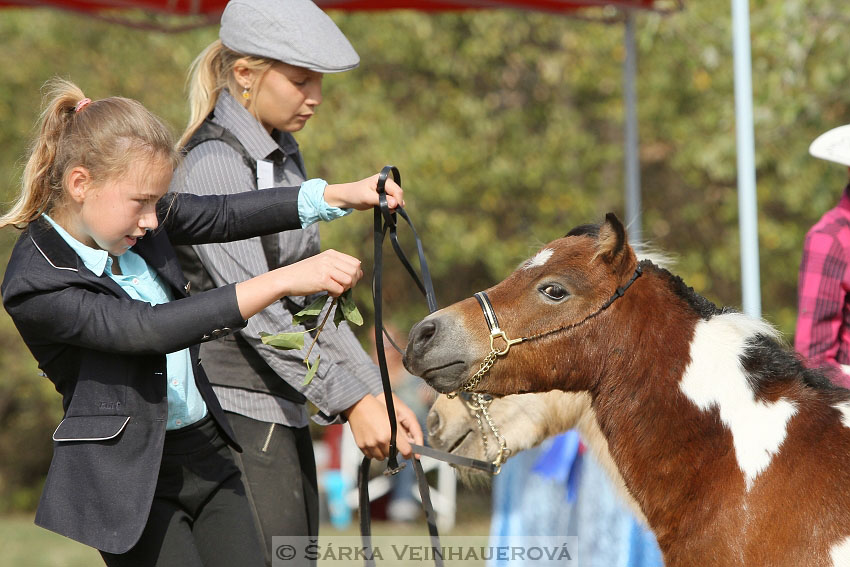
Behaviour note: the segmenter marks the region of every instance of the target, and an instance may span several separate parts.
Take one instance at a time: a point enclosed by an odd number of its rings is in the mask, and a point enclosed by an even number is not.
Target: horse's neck
[[[667,289],[643,291],[643,300],[656,307],[641,312],[614,340],[622,341],[609,352],[621,354],[615,359],[613,355],[603,375],[592,389],[593,403],[599,425],[608,442],[609,450],[629,490],[638,502],[659,538],[672,531],[682,529],[683,511],[708,497],[712,490],[712,482],[728,477],[730,482],[742,478],[734,472],[734,448],[711,412],[700,411],[681,391],[681,378],[691,360],[691,344],[699,316]]]
[[[628,489],[617,465],[613,459],[606,438],[600,429],[595,412],[588,406],[587,410],[580,414],[578,418],[570,426],[574,425],[598,462],[609,478],[613,487],[622,500],[631,510],[634,515],[643,525],[648,526],[649,524],[640,505]],[[558,423],[557,419],[551,419],[551,423]]]
[[[634,497],[654,529],[665,523],[656,513],[678,507],[676,501],[688,499],[687,491],[695,485],[685,477],[695,472],[692,466],[694,459],[707,461],[712,458],[708,455],[694,455],[692,445],[702,445],[701,452],[707,452],[698,439],[690,438],[677,421],[670,407],[640,397],[620,398],[613,396],[601,396],[595,399],[599,427],[607,442],[611,457],[624,481],[625,486]],[[635,404],[632,408],[626,409],[630,404]]]

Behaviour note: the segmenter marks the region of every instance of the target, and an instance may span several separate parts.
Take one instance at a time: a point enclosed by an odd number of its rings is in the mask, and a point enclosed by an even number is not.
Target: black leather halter
[[[485,291],[478,292],[473,295],[480,305],[490,332],[490,351],[479,366],[479,370],[466,382],[458,390],[472,392],[483,377],[492,367],[499,356],[505,356],[513,345],[544,337],[558,332],[570,330],[579,326],[603,312],[615,301],[624,295],[626,291],[642,274],[642,268],[638,264],[632,277],[622,286],[617,288],[612,296],[596,310],[577,322],[539,333],[514,339],[510,339],[499,326],[497,316],[488,295]],[[500,338],[505,345],[498,349],[496,342]],[[457,391],[447,396],[452,397],[457,396]]]

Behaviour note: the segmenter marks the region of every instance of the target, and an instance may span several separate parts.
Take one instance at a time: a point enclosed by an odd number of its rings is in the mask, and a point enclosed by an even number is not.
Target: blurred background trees
[[[390,162],[400,167],[409,212],[423,237],[441,307],[495,283],[542,245],[578,224],[600,221],[609,210],[623,216],[623,27],[537,13],[490,11],[430,15],[401,11],[377,14],[331,14],[362,56],[357,71],[325,77],[325,99],[318,113],[298,136],[310,175],[336,181],[364,177]],[[639,104],[644,240],[677,258],[675,269],[696,290],[718,304],[740,306],[740,280],[730,16],[728,4],[694,0],[674,15],[638,14]],[[850,8],[836,0],[751,0],[762,304],[765,317],[790,337],[795,324],[797,270],[804,231],[838,200],[847,177],[845,168],[808,157],[807,146],[820,132],[850,121],[846,37]],[[0,73],[0,190],[6,203],[14,196],[41,102],[40,86],[53,75],[69,77],[94,99],[119,94],[138,99],[181,132],[186,120],[185,75],[191,60],[218,34],[215,27],[171,35],[123,28],[75,15],[42,10],[1,10],[0,37],[5,53]],[[51,455],[50,435],[61,417],[61,405],[49,382],[42,377],[4,312],[0,318],[0,511],[33,508]],[[385,276],[385,312],[396,328],[406,329],[426,312],[423,300],[401,269],[390,260]],[[358,256],[371,270],[371,213],[322,227],[324,244]],[[367,282],[356,288],[357,303],[369,322],[372,306]],[[5,264],[17,231],[0,231],[0,263]]]

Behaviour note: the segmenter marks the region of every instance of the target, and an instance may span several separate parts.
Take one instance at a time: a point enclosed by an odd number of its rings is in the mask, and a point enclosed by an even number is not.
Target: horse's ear
[[[613,264],[618,258],[622,258],[627,248],[626,233],[624,226],[614,213],[608,213],[604,222],[599,229],[599,234],[597,242],[598,247],[596,256],[601,257],[606,263]]]

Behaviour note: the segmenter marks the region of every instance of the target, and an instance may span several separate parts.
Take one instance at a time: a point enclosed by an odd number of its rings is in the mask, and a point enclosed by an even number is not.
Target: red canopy
[[[48,7],[81,12],[121,23],[146,27],[158,27],[173,31],[217,21],[228,0],[0,0],[0,7]],[[508,8],[559,13],[573,13],[580,10],[597,9],[608,7],[662,11],[671,11],[680,7],[680,0],[313,0],[325,10],[364,11],[378,11],[396,9],[411,9],[428,12],[453,11],[476,9]],[[177,25],[173,22],[160,25],[145,23],[135,18],[122,18],[121,14],[129,10],[154,15],[188,16],[196,19],[183,25]]]

